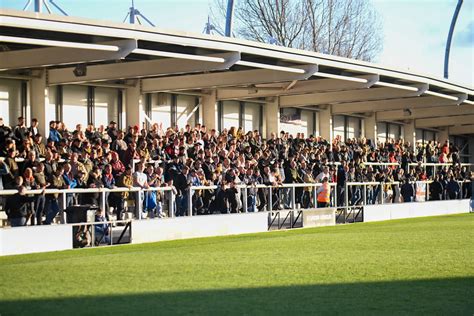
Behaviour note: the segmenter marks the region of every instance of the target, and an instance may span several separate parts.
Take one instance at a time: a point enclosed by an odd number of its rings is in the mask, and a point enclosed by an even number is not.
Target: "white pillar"
[[[143,103],[143,99],[141,95],[139,85],[138,85],[134,87],[127,88],[125,92],[126,96],[125,98],[126,120],[126,124],[123,126],[133,126],[138,125],[141,130],[145,121],[144,108]]]
[[[47,108],[49,104],[49,100],[48,89],[46,83],[46,78],[44,71],[40,78],[31,79],[30,84],[30,94],[31,114],[31,118],[36,118],[39,124],[38,128],[45,141],[49,137],[49,122],[47,122]],[[26,122],[27,126],[29,126],[31,122]]]
[[[217,130],[217,125],[218,116],[216,90],[211,90],[209,94],[206,94],[201,97],[202,111],[202,119],[203,125],[205,125],[208,131],[215,129]]]
[[[377,134],[377,130],[376,117],[375,113],[373,113],[369,116],[364,118],[364,138],[372,140],[375,144],[376,142]]]
[[[264,109],[264,119],[266,123],[265,135],[262,135],[266,138],[269,138],[271,133],[275,133],[277,136],[280,132],[280,114],[279,101],[279,97],[275,97],[271,102],[265,104]]]
[[[331,106],[326,107],[328,108],[322,109],[319,113],[319,117],[320,135],[323,139],[327,140],[330,144],[332,144],[333,134],[333,122],[331,110]]]
[[[412,149],[415,150],[416,148],[416,135],[415,122],[416,121],[412,120],[407,123],[405,123],[404,128],[404,140],[410,142],[412,146]]]

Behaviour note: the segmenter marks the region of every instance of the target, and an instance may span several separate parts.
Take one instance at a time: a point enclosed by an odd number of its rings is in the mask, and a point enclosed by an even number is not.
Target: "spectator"
[[[430,185],[429,187],[431,196],[431,200],[441,200],[443,196],[443,192],[444,190],[443,185],[441,180],[442,176],[438,175],[437,175],[435,179]]]
[[[35,170],[33,175],[38,188],[45,189],[49,187],[50,186],[44,173],[44,164],[40,162],[38,162],[34,170]],[[42,219],[43,215],[46,215],[46,208],[45,210],[46,202],[46,198],[43,194],[43,196],[38,196],[38,197],[35,203],[35,211],[36,215],[37,225],[41,225],[42,223]]]
[[[454,179],[454,176],[451,176],[446,188],[447,192],[447,194],[450,200],[458,199],[460,196],[460,194],[461,192],[459,183]]]
[[[122,213],[123,215],[125,201],[128,200],[129,196],[129,192],[126,191],[122,193],[115,193],[118,202],[117,203],[116,211],[117,219],[120,220],[122,219]],[[126,167],[125,171],[120,177],[118,184],[120,187],[124,187],[130,189],[133,187],[133,183],[132,171],[131,167]]]
[[[5,210],[9,220],[12,227],[25,226],[27,222],[27,218],[31,215],[31,204],[35,201],[36,197],[32,196],[27,196],[26,193],[27,190],[25,186],[19,186],[17,193],[7,198]],[[44,195],[44,189],[42,193]]]
[[[50,225],[55,217],[56,217],[60,210],[58,200],[60,194],[56,193],[47,195],[45,208],[47,211],[46,219],[43,224]],[[50,188],[63,189],[68,188],[64,180],[63,173],[64,175],[64,170],[63,166],[58,166],[55,172],[52,177]]]
[[[262,139],[258,131],[243,132],[242,128],[225,129],[220,133],[215,130],[207,130],[205,126],[188,126],[180,130],[175,127],[164,129],[160,124],[153,124],[149,130],[135,125],[122,132],[113,121],[107,127],[90,125],[85,128],[79,123],[71,132],[60,122],[52,121],[46,146],[42,141],[42,136],[36,133],[34,122],[22,142],[16,142],[15,134],[0,121],[0,154],[7,157],[1,169],[3,188],[16,188],[20,183],[31,184],[31,172],[23,173],[29,168],[33,170],[33,181],[41,187],[65,188],[57,178],[58,169],[66,169],[61,177],[67,186],[84,188],[119,187],[127,188],[133,185],[141,188],[169,186],[176,191],[176,216],[187,215],[189,199],[191,197],[194,215],[215,212],[243,212],[244,199],[239,184],[247,184],[247,211],[275,209],[292,207],[292,189],[282,188],[281,184],[320,182],[326,177],[330,183],[337,182],[337,197],[339,206],[345,204],[346,184],[353,181],[378,182],[384,185],[348,186],[349,203],[354,205],[360,203],[365,191],[367,203],[374,203],[382,197],[386,203],[398,202],[403,195],[394,181],[403,182],[407,179],[425,180],[432,179],[435,171],[438,177],[430,186],[432,199],[441,199],[447,196],[466,197],[469,193],[469,187],[466,183],[458,191],[453,183],[448,190],[448,182],[467,179],[467,171],[456,164],[439,168],[426,168],[421,165],[411,169],[410,163],[431,160],[460,161],[459,149],[452,145],[432,141],[426,144],[416,144],[416,151],[408,141],[390,139],[384,142],[376,142],[364,139],[348,139],[344,141],[337,136],[331,143],[319,137],[306,137],[301,132],[294,136],[286,132],[271,134],[267,140]],[[135,205],[145,204],[143,209],[149,211],[151,217],[163,215],[161,207],[170,193],[160,193],[143,193]],[[109,194],[106,200],[105,217],[113,207],[118,219],[122,218],[129,192]],[[37,219],[46,213],[48,223],[57,212],[57,197],[48,193],[43,211],[40,204],[35,207]],[[315,198],[313,189],[303,186],[295,190],[295,203],[299,203],[304,207],[310,207]],[[101,194],[95,192],[79,195],[79,203],[101,205]],[[219,189],[193,190],[189,198],[190,185],[217,185]],[[368,166],[367,162],[388,162],[397,163],[388,168],[383,166]],[[259,184],[273,185],[271,197],[268,189],[255,187]],[[139,160],[134,176],[128,166],[133,166]],[[24,122],[20,123],[14,130],[19,131],[24,126]],[[68,194],[68,204],[74,203]]]
[[[110,244],[111,239],[110,232],[111,232],[110,228],[110,224],[106,223],[107,220],[105,215],[105,211],[101,209],[98,209],[95,214],[95,217],[94,222],[98,223],[102,223],[100,224],[94,224],[95,242],[96,245],[100,245],[102,243]]]
[[[327,177],[322,178],[322,185],[318,188],[316,192],[317,196],[317,207],[320,208],[324,208],[329,207],[330,203],[330,188]]]
[[[413,186],[410,182],[408,178],[406,178],[403,184],[400,189],[400,192],[403,199],[403,202],[412,202],[414,199],[415,195],[415,191]]]
[[[48,141],[52,141],[54,144],[58,144],[61,138],[61,136],[58,130],[57,129],[57,125],[56,121],[51,121],[49,124],[49,134]]]
[[[18,118],[18,124],[14,129],[14,138],[17,145],[18,146],[24,142],[29,136],[30,133],[28,129],[25,124],[25,120],[22,116]]]
[[[39,135],[39,123],[37,119],[35,118],[34,117],[31,121],[31,125],[28,129],[29,133],[30,136],[34,138],[37,135]]]

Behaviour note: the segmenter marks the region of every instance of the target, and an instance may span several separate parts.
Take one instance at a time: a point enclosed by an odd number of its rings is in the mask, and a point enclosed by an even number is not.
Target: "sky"
[[[371,0],[382,21],[384,43],[382,51],[374,62],[382,65],[443,78],[444,58],[447,36],[457,0]],[[202,33],[214,0],[135,0],[135,6],[139,10],[158,27],[168,30],[179,30],[189,32]],[[449,70],[449,80],[458,83],[472,87],[474,86],[474,0],[464,0],[457,22],[451,48]],[[81,17],[119,22],[123,21],[131,4],[131,0],[55,0],[69,15]],[[0,0],[0,7],[22,10],[28,0]]]

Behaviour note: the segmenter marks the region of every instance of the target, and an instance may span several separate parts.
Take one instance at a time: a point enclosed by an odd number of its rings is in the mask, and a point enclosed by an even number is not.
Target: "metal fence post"
[[[363,205],[367,205],[367,185],[365,183],[362,185],[363,193]]]
[[[429,201],[430,194],[429,193],[429,182],[426,182],[425,197],[425,201]],[[462,188],[461,186],[461,190],[462,192]]]
[[[143,205],[142,196],[144,196],[142,189],[140,188],[136,193],[137,198],[136,201],[137,205],[135,207],[138,213],[137,216],[137,217],[140,221],[142,219]]]
[[[173,189],[170,190],[170,194],[169,211],[170,213],[169,217],[174,218],[175,216],[175,195]]]
[[[95,247],[95,226],[93,223],[91,226],[90,224],[91,230],[91,247]]]
[[[381,182],[379,186],[380,186],[379,195],[380,197],[379,198],[380,204],[384,204],[383,189],[383,183]]]
[[[293,185],[291,188],[292,208],[292,209],[296,209],[296,191],[295,193],[296,187]]]
[[[347,182],[345,184],[345,206],[348,207],[349,205],[349,191],[348,193],[349,186]]]
[[[106,215],[107,214],[109,213],[109,210],[104,209],[106,208],[106,194],[105,189],[100,189],[101,199],[101,207],[103,211],[104,211]]]
[[[268,211],[272,211],[272,187],[270,187],[272,186],[268,187],[269,191],[268,204]]]
[[[60,209],[60,222],[61,224],[65,224],[65,211],[67,207],[67,194],[68,193],[64,192],[62,194],[62,207]]]
[[[193,215],[192,212],[192,196],[193,190],[191,186],[190,186],[188,190],[188,216],[192,216]]]
[[[318,186],[314,185],[313,190],[313,208],[317,208],[317,187]]]
[[[348,193],[349,186],[347,182],[345,184],[345,192],[344,197],[345,201],[344,212],[344,223],[347,223],[347,214],[349,207],[349,191]]]
[[[242,203],[243,202],[244,213],[247,213],[248,211],[248,201],[247,199],[248,195],[247,186],[245,186],[243,192],[243,199]]]

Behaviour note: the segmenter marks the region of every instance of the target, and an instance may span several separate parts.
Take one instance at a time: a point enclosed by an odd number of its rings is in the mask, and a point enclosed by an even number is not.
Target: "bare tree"
[[[381,35],[382,31],[380,22],[376,12],[368,0],[236,0],[234,19],[235,30],[234,34],[239,37],[262,42],[270,42],[274,41],[280,45],[288,47],[310,50],[339,56],[369,61],[373,60],[381,49],[382,44]],[[215,0],[215,5],[211,12],[216,22],[225,20],[225,12],[226,0]]]

